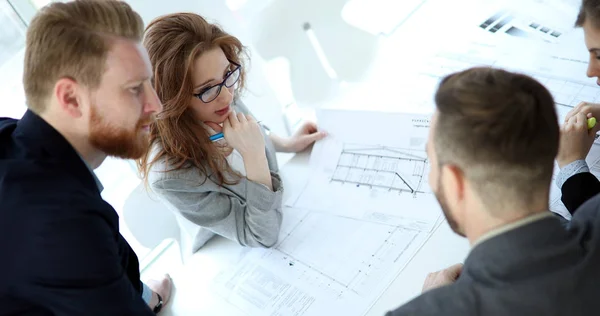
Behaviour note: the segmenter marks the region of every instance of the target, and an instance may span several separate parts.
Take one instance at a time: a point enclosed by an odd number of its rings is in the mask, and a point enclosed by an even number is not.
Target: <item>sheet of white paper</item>
[[[582,60],[566,59],[558,61],[548,61],[548,64],[529,64],[529,67],[522,67],[516,58],[510,54],[497,55],[492,52],[495,46],[485,42],[472,42],[459,50],[439,52],[421,68],[420,75],[439,79],[454,72],[477,66],[492,66],[526,74],[531,76],[546,86],[553,96],[558,106],[573,107],[584,101],[589,102],[600,102],[600,89],[594,81],[585,77],[585,70],[582,66]],[[577,78],[561,75],[575,68],[582,70]],[[435,91],[435,85],[430,89]],[[424,95],[423,98],[431,98]],[[566,114],[563,110],[561,114]]]
[[[443,220],[438,204],[429,188],[428,179],[429,165],[425,149],[430,116],[393,113],[323,109],[318,114],[319,125],[331,135],[315,145],[311,159],[311,176],[307,185],[285,202],[283,223],[278,244],[273,249],[251,249],[236,263],[215,279],[215,287],[221,296],[240,311],[240,315],[296,315],[301,316],[324,315],[363,315],[425,242],[433,228]],[[477,28],[485,19],[473,24],[473,33],[480,34],[467,44],[457,43],[419,62],[411,60],[412,67],[399,69],[399,79],[386,83],[380,81],[360,91],[364,96],[357,104],[363,109],[365,103],[377,107],[380,100],[373,102],[373,94],[380,90],[401,91],[400,98],[383,97],[389,106],[399,108],[421,107],[423,113],[434,111],[433,96],[440,78],[450,73],[478,65],[501,67],[530,74],[545,84],[556,98],[559,117],[563,118],[572,106],[583,100],[594,102],[600,98],[596,87],[581,71],[583,59],[549,54],[549,46],[539,45],[535,55],[514,49],[527,42],[521,39],[487,34]],[[538,11],[535,21],[560,28],[550,14]],[[587,158],[593,173],[600,175],[600,154]],[[520,13],[512,25],[524,28],[526,19],[536,10]],[[554,209],[560,209],[560,193],[553,182],[551,200]],[[566,37],[561,37],[554,45],[564,45]],[[446,11],[431,7],[441,15],[447,15]],[[526,2],[550,2],[554,0],[538,0]],[[487,13],[497,9],[490,6]],[[426,25],[431,17],[423,20]],[[471,22],[459,21],[465,25]]]
[[[284,209],[283,221],[278,244],[273,249],[253,249],[247,252],[245,257],[215,279],[215,286],[223,298],[248,315],[361,315],[367,312],[424,243],[442,216],[439,207],[428,185],[428,163],[425,147],[429,126],[429,116],[393,113],[335,110],[323,110],[318,113],[319,125],[329,132],[329,136],[314,147],[310,163],[312,173],[309,182],[299,194],[294,196]],[[357,128],[366,125],[370,128]]]
[[[432,229],[441,213],[437,202],[429,187],[428,180],[429,165],[425,149],[429,124],[429,116],[408,114],[324,109],[318,112],[319,125],[330,135],[314,147],[310,163],[313,174],[301,194],[287,201],[288,205],[300,208],[306,208],[352,218],[407,227],[427,232]]]
[[[335,315],[363,315],[401,271],[426,240],[428,234],[405,228],[349,218],[331,214],[291,208],[285,208],[283,225],[278,245],[272,249],[253,249],[239,262],[215,279],[215,287],[226,300],[247,315],[296,315],[300,316]]]
[[[447,74],[480,65],[494,66],[527,74],[544,84],[552,94],[555,99],[559,123],[563,122],[568,112],[583,101],[596,103],[600,102],[600,89],[595,83],[585,79],[579,80],[559,76],[563,67],[581,65],[579,60],[565,60],[554,66],[550,65],[543,67],[539,64],[527,70],[509,67],[510,63],[510,55],[499,55],[495,56],[488,50],[492,47],[479,42],[474,42],[469,46],[459,48],[463,51],[457,53],[451,52],[438,53],[427,66],[423,68],[422,75],[440,79]],[[553,179],[551,190],[550,206],[551,210],[567,218],[571,217],[569,213],[560,200],[561,194]],[[600,176],[600,137],[587,158],[590,168],[597,168]],[[555,168],[555,176],[559,168]]]

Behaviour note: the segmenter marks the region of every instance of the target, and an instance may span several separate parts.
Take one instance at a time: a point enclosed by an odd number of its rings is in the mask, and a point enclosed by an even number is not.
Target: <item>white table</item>
[[[223,299],[211,289],[212,280],[219,272],[223,266],[235,261],[245,249],[236,243],[223,238],[217,237],[208,242],[201,250],[192,256],[180,267],[176,262],[179,255],[176,243],[169,244],[163,250],[162,254],[142,272],[143,279],[162,272],[167,271],[172,275],[176,289],[174,291],[173,299],[162,314],[167,315],[244,315],[241,312],[228,304],[224,304]],[[469,246],[467,240],[453,233],[445,220],[435,231],[424,245],[403,270],[387,290],[372,307],[366,315],[374,315],[381,316],[420,294],[423,281],[428,273],[442,269],[458,262],[462,262],[469,251]],[[295,156],[282,167],[281,172],[284,183],[286,196],[302,188],[308,177],[308,169],[309,153],[302,153]]]

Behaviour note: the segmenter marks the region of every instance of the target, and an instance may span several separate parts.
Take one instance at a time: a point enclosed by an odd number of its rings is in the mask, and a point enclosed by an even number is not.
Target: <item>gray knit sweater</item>
[[[258,247],[272,247],[277,241],[282,219],[282,186],[273,145],[269,138],[264,132],[267,158],[272,179],[273,191],[264,185],[253,182],[244,177],[235,185],[219,185],[215,176],[204,177],[196,167],[165,172],[169,168],[163,160],[153,166],[149,175],[149,183],[152,190],[176,215],[182,232],[192,236],[192,245],[183,245],[187,252],[194,252],[199,249],[215,234],[237,241],[243,246]],[[249,113],[246,107],[239,101],[234,105],[237,112]]]

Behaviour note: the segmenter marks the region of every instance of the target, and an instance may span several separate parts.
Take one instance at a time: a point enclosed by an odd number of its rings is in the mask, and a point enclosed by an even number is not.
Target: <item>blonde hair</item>
[[[141,42],[144,26],[141,18],[126,2],[111,0],[80,0],[66,3],[57,2],[47,5],[38,12],[31,22],[26,35],[26,46],[23,81],[28,108],[34,112],[41,113],[45,110],[45,104],[53,89],[55,82],[61,78],[70,78],[92,89],[99,86],[105,67],[106,56],[111,47],[112,41],[116,38],[123,38]]]

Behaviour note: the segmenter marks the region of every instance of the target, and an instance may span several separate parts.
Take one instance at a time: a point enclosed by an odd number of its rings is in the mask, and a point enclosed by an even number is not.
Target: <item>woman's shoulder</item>
[[[164,154],[161,155],[161,147],[155,144],[152,148],[151,153],[149,157],[149,161],[153,161],[148,173],[148,181],[151,186],[153,186],[158,183],[167,180],[174,181],[179,180],[191,184],[196,183],[200,184],[210,180],[201,174],[200,170],[188,163],[176,163],[171,160]]]

